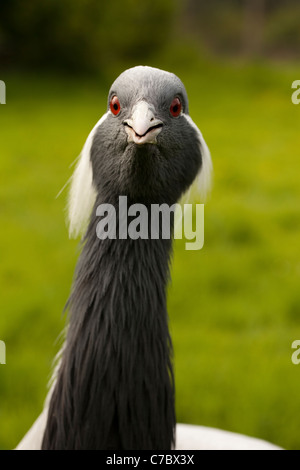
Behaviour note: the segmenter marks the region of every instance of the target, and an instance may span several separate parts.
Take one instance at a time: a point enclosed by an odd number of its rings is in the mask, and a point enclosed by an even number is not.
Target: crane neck
[[[169,264],[172,248],[172,239],[134,239],[130,238],[100,239],[99,232],[103,227],[97,214],[98,200],[89,224],[76,270],[71,296],[68,302],[69,316],[69,325],[61,363],[49,410],[49,416],[43,443],[44,448],[93,449],[170,449],[174,441],[175,418],[174,403],[174,385],[172,363],[172,346],[169,332],[166,302],[166,288],[169,277]],[[119,230],[122,220],[117,218],[115,229]],[[128,230],[133,217],[129,217],[126,221]]]

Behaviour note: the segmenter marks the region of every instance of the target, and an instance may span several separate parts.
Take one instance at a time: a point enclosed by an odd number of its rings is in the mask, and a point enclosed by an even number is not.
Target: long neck
[[[96,235],[97,220],[95,216],[90,223],[81,255],[78,263],[72,292],[69,302],[70,322],[59,372],[49,408],[49,415],[43,442],[43,449],[170,449],[174,442],[175,417],[174,404],[174,385],[172,367],[172,347],[168,329],[168,322],[166,306],[166,285],[169,274],[169,259],[171,251],[171,240],[132,239],[100,240]]]

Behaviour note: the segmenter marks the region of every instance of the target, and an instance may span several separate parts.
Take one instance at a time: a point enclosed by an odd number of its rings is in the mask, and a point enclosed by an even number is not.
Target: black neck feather
[[[171,253],[171,240],[156,239],[99,240],[96,235],[96,226],[100,218],[93,217],[88,228],[82,252],[78,262],[73,288],[68,304],[70,320],[61,363],[49,408],[49,414],[42,449],[171,449],[174,443],[175,418],[174,403],[174,384],[172,366],[172,347],[168,327],[166,303],[166,286],[169,276],[169,261]]]

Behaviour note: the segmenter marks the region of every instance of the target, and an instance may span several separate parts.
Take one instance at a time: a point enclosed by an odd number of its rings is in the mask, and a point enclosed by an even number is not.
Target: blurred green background
[[[107,91],[117,75],[130,66],[147,64],[174,72],[184,81],[189,95],[191,116],[201,129],[211,151],[214,165],[214,184],[212,194],[205,207],[205,246],[200,252],[184,250],[184,241],[176,241],[169,298],[169,314],[175,354],[177,421],[217,427],[266,439],[288,449],[300,449],[300,367],[291,362],[291,343],[300,337],[300,240],[299,129],[300,107],[291,103],[291,83],[300,77],[300,6],[296,0],[209,0],[144,0],[83,1],[33,0],[2,0],[0,7],[0,79],[7,83],[7,104],[0,107],[0,312],[0,339],[6,342],[8,364],[0,366],[0,450],[15,447],[42,409],[53,358],[60,346],[59,335],[65,324],[63,309],[69,294],[78,252],[78,241],[68,240],[65,218],[66,191],[55,198],[72,173],[71,164],[78,155],[89,132],[105,110]]]

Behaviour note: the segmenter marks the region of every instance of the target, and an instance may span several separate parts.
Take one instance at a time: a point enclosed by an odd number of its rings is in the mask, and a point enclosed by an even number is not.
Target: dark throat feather
[[[172,246],[171,239],[99,240],[96,235],[97,217],[92,215],[77,267],[71,295],[68,302],[69,326],[59,369],[49,408],[48,419],[42,445],[42,449],[171,449],[174,444],[175,421],[174,398],[174,384],[172,364],[172,346],[169,333],[166,303],[166,286],[169,279],[169,264]]]

